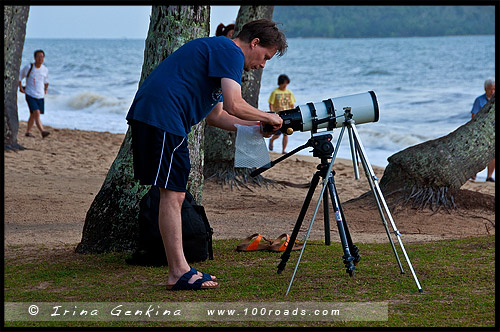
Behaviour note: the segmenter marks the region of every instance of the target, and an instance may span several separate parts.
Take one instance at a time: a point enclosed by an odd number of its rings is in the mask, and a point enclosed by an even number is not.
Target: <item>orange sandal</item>
[[[291,237],[287,234],[283,234],[278,237],[278,238],[274,240],[270,246],[269,245],[268,250],[275,252],[281,252],[285,251],[289,242],[290,238]],[[303,245],[301,244],[299,245],[297,240],[296,239],[294,246],[292,247],[292,251],[301,249]],[[281,240],[286,237],[286,241],[282,243],[281,244]]]
[[[239,251],[254,251],[267,250],[271,244],[271,241],[268,240],[261,235],[261,234],[256,233],[244,239],[239,245],[238,244],[236,250]],[[252,239],[255,237],[254,241]],[[263,239],[264,241],[261,240]]]

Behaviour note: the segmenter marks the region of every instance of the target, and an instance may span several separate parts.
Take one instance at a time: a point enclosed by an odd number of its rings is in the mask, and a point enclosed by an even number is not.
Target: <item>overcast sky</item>
[[[31,6],[27,25],[26,38],[116,38],[145,39],[149,26],[149,19],[151,12],[151,6]],[[235,22],[239,6],[211,6],[210,36],[214,35],[218,23],[230,24]]]

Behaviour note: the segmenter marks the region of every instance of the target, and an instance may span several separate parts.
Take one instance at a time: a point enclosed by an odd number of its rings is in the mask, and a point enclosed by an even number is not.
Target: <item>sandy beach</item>
[[[43,245],[47,247],[75,245],[80,241],[86,213],[99,190],[123,140],[124,134],[49,128],[51,135],[43,140],[37,131],[36,138],[25,137],[26,123],[20,122],[18,141],[27,150],[16,152],[4,152],[5,247]],[[256,186],[238,187],[222,186],[213,180],[205,180],[202,204],[205,208],[216,239],[236,238],[242,239],[253,233],[259,233],[272,240],[283,233],[291,233],[307,191],[306,185],[316,170],[318,159],[308,156],[295,155],[262,174],[268,179],[291,182],[293,186],[278,184],[260,187]],[[396,209],[393,214],[394,220],[405,242],[420,242],[495,234],[495,209],[491,204],[459,205],[457,210],[434,213],[430,210],[420,211],[409,208]],[[354,242],[383,242],[388,240],[376,206],[367,199],[351,200],[370,190],[364,174],[361,169],[361,180],[355,180],[351,160],[336,159],[334,166],[336,186]],[[495,194],[495,183],[468,181],[461,189],[483,193],[489,203]],[[311,239],[323,239],[325,233],[321,208],[311,231]],[[299,237],[303,236],[309,225],[317,199],[318,188],[304,221]],[[331,220],[330,230],[333,242],[340,242],[335,221]],[[380,179],[383,174],[383,168],[375,167],[375,172]],[[270,159],[276,159],[279,155],[273,153]]]

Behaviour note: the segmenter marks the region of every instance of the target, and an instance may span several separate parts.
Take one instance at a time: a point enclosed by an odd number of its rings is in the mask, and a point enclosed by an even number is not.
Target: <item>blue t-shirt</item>
[[[240,48],[229,38],[222,36],[218,37],[206,37],[193,40],[183,45],[159,64],[144,81],[137,92],[126,119],[143,122],[179,136],[187,136],[192,126],[200,122],[207,116],[217,103],[222,101],[221,78],[229,78],[241,84],[241,80],[244,64],[244,55]]]
[[[485,106],[488,101],[488,100],[485,93],[475,99],[471,112],[472,114],[476,114]]]

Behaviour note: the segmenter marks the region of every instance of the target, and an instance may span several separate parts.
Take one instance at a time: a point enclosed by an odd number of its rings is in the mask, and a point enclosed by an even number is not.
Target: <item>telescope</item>
[[[344,116],[344,107],[351,107],[352,119],[358,124],[379,121],[379,108],[376,95],[372,90],[368,92],[327,99],[320,102],[297,106],[296,108],[282,111],[276,113],[282,118],[283,122],[280,132],[290,136],[294,131],[310,131],[315,134],[319,129],[325,128],[329,131],[341,127],[344,121],[337,121],[337,118]],[[265,125],[262,131],[271,132],[270,127]]]
[[[352,277],[357,265],[361,259],[358,248],[352,241],[334,181],[335,173],[332,169],[344,132],[348,131],[355,178],[359,180],[358,160],[361,161],[387,235],[402,274],[405,273],[389,229],[387,219],[389,221],[418,288],[419,292],[423,291],[401,240],[401,234],[395,224],[386,201],[379,186],[377,177],[367,157],[355,124],[377,122],[379,118],[379,109],[376,95],[372,90],[368,92],[323,100],[317,103],[308,103],[292,109],[282,111],[277,114],[284,120],[280,131],[284,134],[290,135],[295,131],[312,131],[311,138],[303,145],[280,157],[266,165],[252,171],[250,175],[254,177],[301,150],[308,147],[313,147],[313,156],[319,158],[321,163],[316,167],[317,171],[313,176],[305,199],[288,243],[295,243],[297,237],[316,189],[322,178],[322,188],[299,256],[286,295],[290,290],[315,219],[322,201],[324,206],[324,218],[325,244],[330,245],[330,226],[328,201],[330,198],[334,213],[344,254],[342,258],[348,274]],[[281,257],[281,261],[278,267],[278,275],[283,271],[288,260],[293,246],[288,245]],[[333,147],[332,135],[328,132],[340,127],[341,129],[335,148]],[[272,127],[264,125],[262,130],[268,132],[272,131]]]

